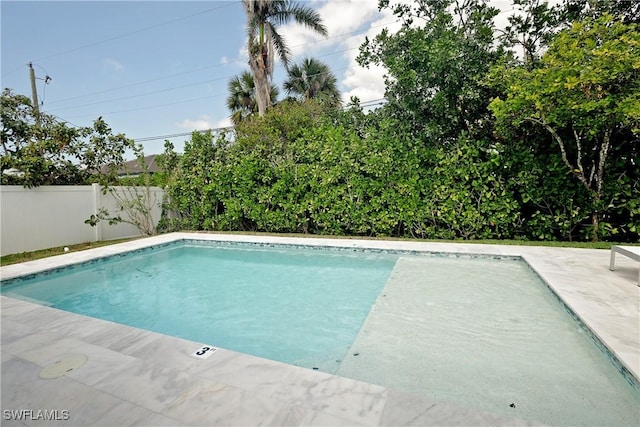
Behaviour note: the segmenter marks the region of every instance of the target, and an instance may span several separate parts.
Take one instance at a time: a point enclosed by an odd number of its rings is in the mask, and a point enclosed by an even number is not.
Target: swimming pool
[[[332,356],[324,360],[305,361],[298,355],[298,363],[308,367],[319,367],[330,372],[336,371],[342,375],[356,377],[370,382],[385,383],[397,388],[408,388],[403,383],[407,377],[417,377],[423,389],[415,388],[407,391],[418,393],[430,393],[434,396],[519,417],[557,424],[566,423],[567,416],[578,424],[582,423],[575,416],[587,409],[576,405],[568,411],[564,409],[580,400],[581,393],[586,389],[604,389],[605,399],[596,396],[595,401],[600,401],[606,417],[606,407],[614,408],[618,415],[627,411],[627,420],[631,419],[628,410],[637,407],[637,394],[633,388],[625,390],[625,382],[608,360],[606,355],[592,344],[580,325],[572,319],[540,280],[535,277],[523,262],[512,259],[464,259],[463,269],[459,264],[449,265],[443,270],[424,264],[435,260],[439,263],[458,262],[462,260],[449,257],[429,257],[400,253],[332,250],[328,256],[339,263],[334,270],[346,269],[362,258],[362,268],[383,282],[362,293],[368,294],[369,301],[359,324],[355,321],[357,338],[346,345],[347,339],[339,347],[345,359],[339,362]],[[516,360],[508,360],[512,352],[507,346],[500,352],[504,339],[498,336],[478,336],[484,325],[475,331],[469,329],[469,324],[460,323],[468,315],[471,325],[479,323],[474,313],[499,329],[507,325],[519,337],[528,335],[532,327],[544,331],[548,328],[547,317],[557,316],[568,324],[566,334],[579,342],[588,343],[586,353],[579,349],[580,359],[608,367],[595,374],[578,370],[577,374],[564,375],[568,368],[579,362],[570,355],[553,357],[542,360],[529,349],[523,353],[518,353]],[[300,272],[304,265],[310,265],[311,271],[318,266],[311,262],[314,256],[327,257],[316,249],[305,249],[301,251],[298,247],[294,252],[311,252],[303,256],[304,262],[291,262],[291,254],[281,256],[284,266],[280,273],[272,275],[279,281],[291,281],[298,275],[305,278],[301,283],[308,285],[313,274],[305,275]],[[154,313],[154,305],[162,304],[167,295],[157,291],[147,293],[150,298],[144,305],[145,310],[136,307],[135,299],[118,293],[113,298],[87,298],[95,306],[97,300],[115,306],[128,306],[131,311]],[[345,294],[336,300],[324,302],[314,293],[305,295],[304,300],[312,303],[306,305],[302,302],[289,303],[279,312],[292,313],[290,307],[300,305],[306,308],[294,318],[303,317],[304,323],[310,320],[309,307],[316,306],[324,307],[328,318],[343,318],[330,313],[337,301],[354,299],[353,295]],[[509,292],[505,289],[498,293],[498,299],[490,303],[481,299],[488,297],[482,293],[493,283],[498,283],[499,274],[507,278],[530,276],[537,282],[533,285],[518,280],[517,286]],[[446,390],[449,384],[456,384],[458,389],[479,390],[484,394],[492,396],[488,400],[498,401],[495,408],[481,402],[465,400],[464,393],[456,394]],[[188,308],[187,301],[196,302],[194,312],[207,313],[208,304],[198,304],[198,299],[187,292],[178,305],[174,303],[171,309],[184,315]],[[98,267],[97,275],[111,279],[103,288],[117,287],[113,280],[113,270],[123,269],[110,266],[109,262],[127,261],[123,259],[94,263],[93,268]],[[135,282],[140,282],[148,275],[152,284],[162,281],[154,273],[154,269],[149,268],[138,260],[134,270]],[[259,257],[255,264],[269,264],[273,261],[270,256],[284,248],[254,247],[249,250]],[[516,373],[515,380],[498,390],[507,377],[502,371],[495,372],[496,366],[477,364],[487,360]],[[469,341],[469,336],[480,342],[487,341],[489,347],[499,350],[483,357]],[[535,302],[529,307],[520,307],[513,296],[525,294],[527,300],[543,295],[542,301]],[[157,252],[158,256],[176,260],[175,248],[161,247]],[[503,273],[497,274],[494,270],[479,281],[480,274],[487,271],[487,266],[497,264],[507,268]],[[541,393],[551,397],[550,401],[554,404],[554,396],[564,396],[564,400],[555,398],[555,408],[544,407],[539,399]],[[517,373],[523,369],[522,362],[533,367],[533,379]],[[422,300],[416,298],[421,294],[414,291],[426,287],[436,291]],[[255,273],[244,282],[266,281],[268,274]],[[286,302],[291,292],[274,293],[275,301]],[[429,376],[429,369],[420,369],[426,367],[432,368],[437,365],[429,361],[448,362],[437,366],[438,375]],[[234,248],[225,247],[221,251],[228,259],[238,254]],[[515,384],[518,388],[531,389],[535,392],[529,395],[514,394]],[[454,278],[453,283],[442,282],[452,272],[462,273],[462,277]],[[447,339],[454,337],[451,329],[462,329],[464,339]],[[565,412],[562,418],[540,418],[559,410]],[[411,354],[410,344],[417,342],[423,344],[417,347],[420,357]],[[3,294],[15,292],[19,284],[3,287]],[[380,367],[405,367],[404,372],[391,372]],[[446,320],[436,327],[428,328],[438,319],[446,318],[456,321]],[[394,326],[387,316],[395,314],[400,322]],[[566,383],[573,382],[576,378],[581,378],[579,387],[574,383],[557,386],[558,382]],[[202,249],[209,253],[216,248],[192,247],[186,249]],[[34,292],[29,297],[39,300],[44,295]],[[619,420],[616,424],[624,424],[624,418],[607,418],[608,421]],[[545,377],[542,386],[534,381],[535,377]],[[518,319],[520,308],[531,310]],[[178,279],[186,277],[180,270],[174,270]],[[142,315],[139,320],[150,323],[149,315]],[[602,384],[602,374],[614,377]],[[208,340],[195,339],[224,347],[221,343]],[[183,317],[176,317],[171,324],[182,323]],[[455,342],[454,347],[446,348],[447,341]],[[206,256],[200,259],[199,264],[208,263]],[[435,336],[421,335],[426,332],[436,332]],[[306,347],[308,343],[299,341],[297,346]],[[551,359],[557,359],[557,367],[552,366]],[[537,289],[533,294],[526,292],[532,287]],[[523,346],[521,341],[516,341],[515,346]],[[329,280],[330,273],[321,275]],[[207,277],[219,277],[208,272]],[[443,341],[435,341],[439,334]],[[576,395],[567,400],[566,395]],[[253,270],[245,265],[245,271]],[[591,384],[589,377],[596,378]],[[361,289],[361,284],[352,289]],[[272,300],[268,307],[275,306]],[[56,289],[55,298],[60,296]],[[432,348],[440,351],[430,352]],[[447,374],[445,368],[452,370]],[[321,348],[328,348],[325,343]],[[542,371],[535,375],[535,370]]]
[[[334,373],[349,348],[394,265],[395,257],[387,254],[370,254],[281,247],[264,247],[253,245],[215,245],[192,241],[170,245],[72,268],[3,286],[2,294],[44,303],[60,309],[221,347],[266,358]]]

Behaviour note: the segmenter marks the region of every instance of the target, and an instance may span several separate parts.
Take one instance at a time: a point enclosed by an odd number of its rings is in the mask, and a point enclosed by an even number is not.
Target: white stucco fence
[[[0,255],[4,255],[73,244],[138,236],[140,232],[134,225],[123,223],[109,225],[108,221],[101,221],[93,227],[83,222],[97,213],[101,207],[112,213],[120,213],[118,204],[112,195],[108,193],[103,195],[98,184],[86,186],[45,186],[29,189],[18,186],[0,186]],[[160,219],[163,190],[157,187],[151,187],[151,197],[153,205],[152,216],[156,225]],[[128,219],[122,212],[121,217]],[[116,192],[121,188],[115,187]]]

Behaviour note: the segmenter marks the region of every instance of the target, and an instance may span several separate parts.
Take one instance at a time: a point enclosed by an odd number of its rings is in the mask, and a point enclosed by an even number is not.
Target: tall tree
[[[601,211],[608,208],[610,203],[603,201],[603,192],[608,182],[605,174],[610,153],[628,147],[626,153],[618,153],[618,160],[637,168],[637,159],[633,160],[631,148],[640,144],[640,35],[635,24],[627,25],[608,14],[598,18],[575,23],[571,29],[560,32],[542,58],[540,67],[532,70],[522,68],[498,69],[494,72],[506,82],[507,94],[503,99],[497,98],[490,105],[503,131],[533,124],[548,132],[558,146],[564,163],[569,172],[581,183],[591,196],[592,239],[597,240],[600,234]]]
[[[449,143],[456,140],[462,132],[469,134],[487,133],[490,115],[487,109],[488,101],[495,96],[494,92],[483,84],[483,77],[502,54],[494,47],[493,30],[493,19],[498,11],[488,6],[484,0],[469,0],[457,2],[452,15],[451,7],[454,0],[418,0],[394,4],[392,10],[403,22],[402,28],[394,35],[385,30],[373,40],[368,40],[361,46],[358,61],[363,67],[371,64],[382,65],[388,70],[385,78],[387,103],[385,107],[391,116],[396,117],[411,127],[414,138],[419,138],[432,144]],[[380,0],[379,8],[391,7],[388,0]]]
[[[133,141],[122,134],[115,134],[100,116],[90,127],[71,127],[54,116],[36,111],[28,97],[14,93],[8,88],[3,90],[1,98],[0,167],[0,183],[22,185],[29,187],[44,185],[70,185],[97,181],[104,184],[113,180],[124,159],[125,152],[134,148]]]
[[[227,101],[227,106],[232,113],[231,119],[235,126],[248,117],[258,112],[258,105],[256,93],[256,89],[253,75],[249,71],[244,71],[240,76],[236,76],[231,79],[228,86],[229,94]],[[271,84],[269,94],[272,106],[276,103],[279,91],[275,85]]]
[[[521,50],[524,63],[530,69],[535,67],[540,58],[542,52],[550,43],[557,31],[556,30],[559,24],[559,6],[549,7],[547,0],[512,0],[513,6],[517,7],[517,12],[507,18],[509,23],[501,35],[502,42],[508,47],[513,47],[518,46]]]
[[[304,5],[287,0],[243,0],[247,18],[248,40],[247,44],[250,68],[254,77],[258,112],[262,116],[271,104],[270,95],[270,83],[273,72],[275,56],[279,58],[287,69],[290,62],[290,51],[283,37],[278,32],[278,27],[293,21],[309,28],[323,36],[327,36],[327,29],[322,23],[319,14],[314,10]]]
[[[339,89],[337,87],[337,80],[327,64],[313,58],[306,58],[299,64],[294,64],[288,71],[288,78],[283,84],[285,91],[290,95],[294,95],[303,100],[317,99],[328,105],[337,107],[341,105],[341,97]]]

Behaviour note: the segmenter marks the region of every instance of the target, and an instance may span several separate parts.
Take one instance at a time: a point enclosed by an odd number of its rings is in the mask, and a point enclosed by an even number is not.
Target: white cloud
[[[307,3],[318,11],[330,34],[326,39],[303,26],[291,23],[280,28],[279,32],[284,38],[292,53],[294,62],[300,60],[302,56],[312,56],[329,63],[338,79],[345,105],[354,95],[364,102],[383,98],[385,92],[384,75],[386,70],[380,66],[360,67],[355,60],[359,53],[359,47],[367,37],[371,40],[385,28],[392,34],[400,29],[401,24],[388,7],[378,12],[378,2],[374,0],[314,0]],[[503,28],[513,11],[511,0],[491,0],[489,4],[502,10],[496,19],[496,26]],[[247,57],[246,46],[243,46],[238,55],[246,61]],[[562,0],[549,0],[550,6],[558,3]],[[337,55],[331,55],[342,51],[340,60],[336,61]]]
[[[385,69],[378,66],[369,68],[357,67],[347,70],[343,80],[343,86],[347,89],[342,93],[343,101],[345,105],[350,101],[351,97],[357,97],[361,102],[365,102],[382,99],[385,93],[384,77]]]
[[[107,58],[103,59],[103,70],[108,71],[121,72],[125,70],[125,68],[123,64],[116,60],[111,58]]]
[[[351,33],[364,25],[369,21],[379,15],[377,8],[377,2],[372,0],[345,0],[343,1],[329,1],[323,2],[316,9],[328,31],[328,38],[325,39],[306,27],[292,23],[281,28],[279,32],[285,39],[294,57],[304,54],[308,55],[310,50],[317,50],[337,47],[344,43],[344,34]]]
[[[209,116],[205,115],[202,115],[195,119],[185,119],[176,124],[181,128],[189,131],[198,130],[206,130],[211,129],[215,127],[210,120]]]
[[[226,117],[222,119],[217,121],[215,127],[217,128],[221,128],[233,126],[233,124],[230,118],[231,117]]]
[[[245,42],[240,49],[239,48],[237,59],[234,61],[245,63],[243,64],[248,64],[249,56],[248,57],[247,45],[246,40]]]
[[[372,65],[368,68],[363,67],[358,64],[356,59],[359,54],[359,47],[365,40],[365,36],[371,40],[386,28],[391,34],[396,32],[400,29],[400,24],[388,9],[377,14],[376,20],[370,22],[366,30],[345,40],[344,44],[346,48],[351,49],[345,52],[345,57],[347,61],[347,69],[344,74],[342,79],[343,95],[343,103],[348,103],[351,97],[355,96],[359,98],[361,102],[376,100],[384,97],[385,90],[384,77],[385,71],[384,67]]]
[[[384,69],[380,67],[371,67],[367,69],[359,66],[355,60],[359,52],[359,47],[367,35],[370,39],[397,20],[388,9],[379,12],[376,0],[345,0],[337,1],[315,0],[312,5],[318,12],[328,31],[328,38],[322,37],[305,27],[297,24],[289,24],[280,28],[279,32],[284,38],[292,53],[293,61],[299,60],[301,56],[312,56],[329,63],[340,83],[344,102],[348,102],[351,96],[357,96],[362,102],[384,97]],[[331,55],[342,51],[341,58],[336,62],[337,55]]]
[[[364,1],[353,0],[342,2],[326,2],[319,11],[322,18],[326,24],[329,32],[329,38],[354,31],[374,18],[378,17],[380,13],[378,11],[377,2],[373,1]]]

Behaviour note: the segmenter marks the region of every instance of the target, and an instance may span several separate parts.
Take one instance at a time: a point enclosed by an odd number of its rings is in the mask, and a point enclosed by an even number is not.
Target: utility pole
[[[29,64],[32,95],[33,105],[36,121],[39,124],[40,119],[38,99],[37,94],[36,83],[35,72],[33,68],[31,61]]]

